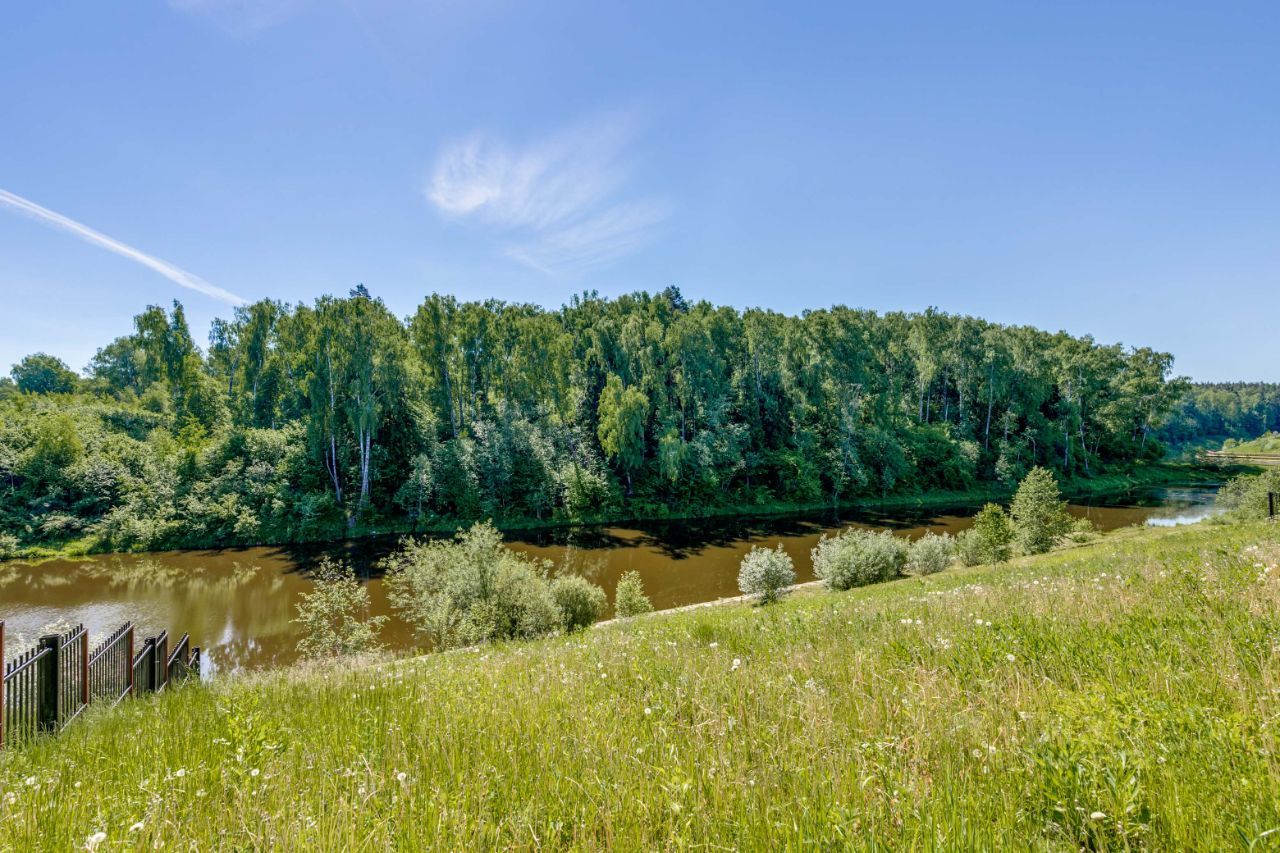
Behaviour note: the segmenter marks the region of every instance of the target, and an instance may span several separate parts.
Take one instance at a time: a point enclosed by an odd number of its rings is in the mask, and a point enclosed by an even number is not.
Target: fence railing
[[[35,646],[7,660],[5,649],[5,623],[0,620],[0,660],[3,664],[3,676],[0,680],[0,747],[41,734],[61,731],[91,703],[101,701],[115,704],[127,696],[156,691],[199,675],[201,659],[199,647],[191,648],[189,636],[184,634],[170,653],[167,630],[143,640],[140,651],[135,651],[135,626],[129,622],[114,631],[91,651],[87,631],[82,624],[65,633],[41,637]]]

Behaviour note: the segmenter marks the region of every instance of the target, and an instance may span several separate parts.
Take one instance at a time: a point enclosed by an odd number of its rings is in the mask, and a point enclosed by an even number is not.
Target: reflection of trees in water
[[[577,546],[570,544],[565,546],[560,561],[556,566],[554,574],[558,576],[571,575],[577,575],[597,583],[606,572],[608,564],[608,557],[597,550],[584,551]]]

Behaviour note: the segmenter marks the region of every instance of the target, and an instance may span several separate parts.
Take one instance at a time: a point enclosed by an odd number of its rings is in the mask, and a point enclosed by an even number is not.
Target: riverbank
[[[922,509],[975,508],[988,501],[1008,502],[1014,489],[994,484],[967,491],[943,491],[859,498],[851,501],[808,503],[780,502],[707,506],[696,512],[653,509],[643,512],[631,510],[589,515],[572,520],[505,519],[496,525],[506,534],[526,534],[569,529],[657,522],[703,521],[718,519],[786,517],[820,513]],[[1127,473],[1112,473],[1089,478],[1075,478],[1062,482],[1063,494],[1070,500],[1122,494],[1142,489],[1164,486],[1218,484],[1237,474],[1254,470],[1247,467],[1228,468],[1180,463],[1157,463],[1135,467]],[[297,541],[234,542],[215,546],[195,542],[172,550],[208,550],[220,547],[234,548],[338,545],[392,535],[446,536],[474,522],[470,519],[437,519],[428,524],[382,524],[356,527],[352,533],[343,527],[342,535]],[[113,553],[97,547],[92,540],[71,541],[58,548],[30,547],[11,559],[29,562]]]
[[[69,850],[101,831],[109,843],[142,847],[370,849],[605,848],[954,847],[988,849],[1092,848],[1214,849],[1252,841],[1279,824],[1280,736],[1269,724],[1276,653],[1268,639],[1280,614],[1280,526],[1263,524],[1124,531],[1091,545],[993,567],[962,569],[840,593],[807,590],[772,606],[726,605],[606,626],[574,637],[363,665],[301,667],[176,691],[93,713],[61,736],[0,753],[0,848]]]

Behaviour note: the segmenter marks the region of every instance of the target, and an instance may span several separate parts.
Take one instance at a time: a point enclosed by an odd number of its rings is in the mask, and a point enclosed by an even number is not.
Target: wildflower
[[[649,707],[645,707],[644,709],[644,713],[647,717],[648,716],[652,714],[652,709]]]
[[[250,770],[250,777],[256,777],[259,775],[260,771],[257,767]]]
[[[732,664],[731,671],[735,671],[739,668],[741,664],[741,660],[738,658],[734,658]]]
[[[1105,813],[1099,811],[1095,811],[1090,814],[1090,819],[1096,821],[1104,820],[1106,817]]]
[[[144,827],[144,821],[138,821],[131,825],[128,830],[130,833],[142,830]]]
[[[397,781],[404,783],[407,778],[407,773],[403,771],[401,771],[396,774]]]
[[[1007,654],[1006,655],[1006,660],[1010,662],[1014,662],[1016,659],[1015,655],[1011,653]]]
[[[25,779],[25,784],[28,786],[37,786],[37,778],[34,776],[30,776]]]
[[[714,641],[709,644],[709,648],[713,649],[718,648],[718,642],[714,642]]]
[[[85,849],[89,851],[96,850],[99,845],[107,839],[107,834],[103,831],[98,831],[89,836],[85,843]]]
[[[180,778],[184,777],[186,774],[185,768],[179,768],[174,774],[175,777]]]

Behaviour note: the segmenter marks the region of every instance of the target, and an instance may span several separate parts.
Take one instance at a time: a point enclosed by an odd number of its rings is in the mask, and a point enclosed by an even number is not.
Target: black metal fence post
[[[1273,519],[1274,520],[1277,516],[1278,503],[1280,505],[1280,494],[1273,492],[1268,492],[1268,518]]]
[[[61,639],[59,635],[50,635],[39,638],[39,648],[47,651],[38,662],[37,689],[38,696],[37,727],[45,731],[56,731],[61,717],[60,662]]]

